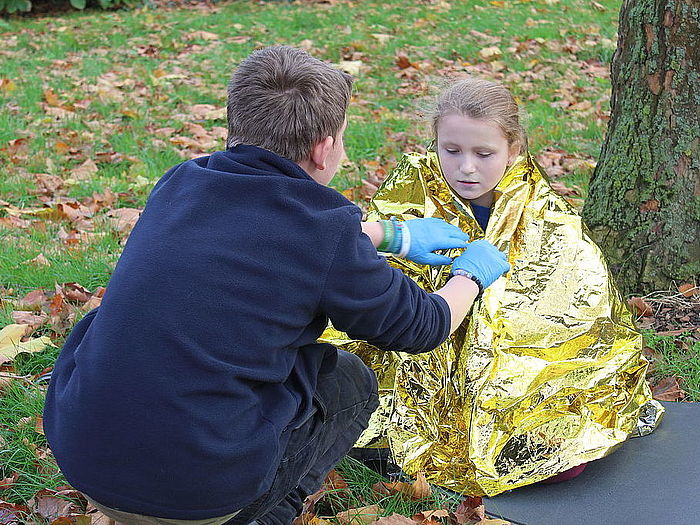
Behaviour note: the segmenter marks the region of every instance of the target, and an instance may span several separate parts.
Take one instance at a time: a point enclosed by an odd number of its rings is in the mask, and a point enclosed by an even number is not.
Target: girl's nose
[[[470,174],[474,172],[475,172],[475,165],[472,158],[470,157],[465,157],[462,162],[460,166],[460,171],[465,174]]]

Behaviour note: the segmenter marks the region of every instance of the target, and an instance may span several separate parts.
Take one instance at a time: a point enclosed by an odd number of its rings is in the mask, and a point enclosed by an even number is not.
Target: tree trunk
[[[623,292],[637,293],[670,288],[670,284],[696,280],[700,274],[700,0],[625,0],[620,15],[618,46],[612,62],[611,119],[583,212],[586,221],[606,256]]]

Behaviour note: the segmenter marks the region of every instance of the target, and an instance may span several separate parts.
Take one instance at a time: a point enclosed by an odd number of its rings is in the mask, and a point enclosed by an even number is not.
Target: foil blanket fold
[[[641,353],[642,342],[632,318],[613,281],[599,249],[590,238],[578,212],[563,198],[553,191],[542,170],[529,155],[520,157],[499,182],[488,226],[484,233],[474,218],[470,206],[451,190],[441,173],[436,153],[405,155],[371,201],[367,220],[440,217],[469,233],[471,240],[485,238],[507,253],[512,270],[489,287],[460,327],[437,350],[417,355],[382,351],[328,327],[321,339],[358,355],[378,374],[381,404],[356,446],[367,447],[390,446],[395,460],[408,474],[425,473],[429,482],[464,494],[489,496],[542,480],[570,468],[606,456],[629,437],[651,433],[664,413],[661,405],[652,399],[645,377],[648,364]],[[430,292],[442,287],[449,277],[450,266],[430,267],[391,257],[388,261]]]

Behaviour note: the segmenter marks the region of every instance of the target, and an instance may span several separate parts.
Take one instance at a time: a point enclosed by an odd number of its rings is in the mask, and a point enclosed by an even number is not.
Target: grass
[[[689,401],[700,402],[700,341],[693,337],[688,333],[676,337],[660,335],[648,331],[644,337],[646,345],[659,354],[660,358],[654,364],[654,375],[660,378],[671,376],[677,376],[682,379],[681,386],[686,393]]]
[[[401,153],[429,140],[429,128],[419,115],[428,97],[448,76],[468,73],[505,82],[526,109],[531,149],[535,155],[547,147],[594,163],[606,128],[609,93],[608,63],[615,48],[618,1],[535,0],[440,2],[410,2],[395,0],[316,3],[237,0],[198,8],[68,12],[55,16],[0,18],[0,327],[10,324],[20,296],[38,288],[52,291],[56,283],[77,282],[91,290],[106,284],[124,243],[124,233],[106,216],[109,209],[142,207],[153,184],[172,165],[223,146],[221,131],[226,125],[223,111],[227,79],[237,63],[258,46],[284,43],[306,47],[315,57],[335,63],[360,63],[345,141],[348,158],[333,183],[339,191],[358,186],[363,178],[391,168]],[[36,354],[23,355],[0,369],[4,377],[0,398],[0,479],[20,475],[1,495],[0,499],[21,504],[42,488],[64,483],[46,451],[46,440],[33,423],[41,412],[45,382],[37,382],[37,375],[52,364],[59,350],[50,348]],[[664,338],[650,339],[668,358],[668,370],[692,371],[684,386],[691,395],[698,396],[698,346],[680,347]],[[115,201],[78,218],[33,214],[36,209],[55,210],[59,203],[84,203],[110,191]],[[341,467],[362,501],[370,501],[369,487],[377,476],[347,459]],[[591,168],[580,167],[562,175],[564,182],[586,189]],[[46,324],[34,335],[49,335],[60,346],[70,326]],[[380,501],[387,512],[412,513],[416,509],[403,502]],[[482,59],[479,52],[494,45],[501,51],[494,61]],[[414,66],[400,70],[395,57],[404,54]],[[46,188],[49,180],[60,181],[59,188]],[[95,170],[80,173],[87,160]],[[33,262],[42,254],[48,264]],[[212,111],[201,111],[202,105],[211,105]],[[443,500],[419,504],[443,505]]]

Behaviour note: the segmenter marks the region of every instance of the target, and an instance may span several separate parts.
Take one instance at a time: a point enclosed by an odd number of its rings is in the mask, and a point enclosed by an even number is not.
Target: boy
[[[280,46],[257,51],[242,62],[230,81],[228,103],[229,137],[227,150],[175,166],[157,183],[116,267],[100,308],[87,314],[70,335],[55,366],[46,401],[44,431],[65,477],[107,515],[123,523],[246,524],[252,522],[289,524],[298,513],[305,496],[315,491],[362,431],[377,403],[376,379],[357,357],[316,341],[330,319],[340,329],[380,347],[421,353],[437,346],[460,324],[476,295],[509,268],[504,255],[487,242],[473,243],[452,265],[458,274],[434,295],[425,292],[378,256],[375,246],[424,262],[446,262],[434,250],[466,246],[467,235],[439,220],[360,224],[361,210],[328,186],[344,152],[342,138],[352,79],[297,49]]]

